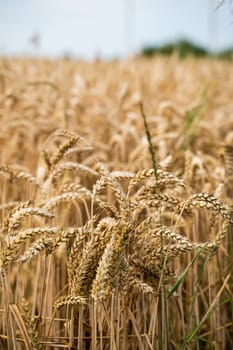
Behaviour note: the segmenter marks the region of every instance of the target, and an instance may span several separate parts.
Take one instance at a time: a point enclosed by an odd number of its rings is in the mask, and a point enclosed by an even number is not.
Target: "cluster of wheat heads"
[[[56,348],[56,344],[72,347],[87,348],[91,342],[93,348],[142,348],[146,347],[155,348],[160,332],[160,321],[169,333],[180,327],[178,320],[174,319],[174,324],[166,326],[160,315],[167,312],[175,317],[175,310],[168,310],[169,304],[167,297],[164,301],[166,312],[161,306],[161,299],[175,281],[175,276],[177,261],[182,260],[182,255],[195,251],[211,259],[232,222],[229,211],[214,195],[206,193],[190,194],[183,179],[165,170],[162,165],[157,168],[157,179],[154,175],[154,169],[144,169],[134,173],[126,171],[115,171],[111,172],[96,159],[91,146],[87,141],[73,132],[65,130],[56,130],[46,141],[41,152],[37,176],[5,166],[1,166],[1,175],[11,182],[26,182],[34,196],[24,202],[11,201],[0,208],[5,213],[1,229],[1,260],[2,298],[5,322],[1,326],[9,347],[18,346],[19,341],[25,343],[28,348]],[[206,210],[205,218],[209,212],[210,230],[221,225],[222,229],[215,232],[214,240],[201,243],[190,239],[186,234],[187,227],[195,223],[193,210]],[[228,191],[231,191],[232,148],[228,146],[226,150],[227,160]],[[70,156],[88,151],[88,165],[75,161],[68,160]],[[63,324],[56,325],[56,321],[63,319]],[[29,299],[30,303],[24,303],[23,298]],[[25,277],[31,272],[30,278]]]
[[[170,59],[158,58],[151,61],[136,59],[126,62],[96,63],[88,64],[83,62],[1,59],[0,91],[1,195],[1,260],[0,331],[1,347],[11,349],[60,349],[131,349],[232,347],[232,267],[231,263],[232,245],[232,145],[232,101],[233,88],[230,64],[211,60],[181,61],[174,57]],[[158,161],[157,178],[154,173],[138,102],[143,99],[153,147]],[[228,145],[218,153],[219,145],[224,142]]]

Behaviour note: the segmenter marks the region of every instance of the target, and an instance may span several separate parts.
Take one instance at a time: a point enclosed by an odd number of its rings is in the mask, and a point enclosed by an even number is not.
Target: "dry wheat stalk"
[[[67,171],[74,171],[82,174],[86,174],[92,176],[98,176],[98,173],[90,168],[90,167],[74,162],[67,162],[63,163],[54,168],[54,169],[50,174],[47,179],[44,183],[42,188],[42,192],[48,192],[48,189],[52,186],[50,185]]]
[[[29,183],[31,183],[37,186],[38,186],[38,184],[36,178],[31,174],[24,171],[20,171],[11,166],[0,166],[0,173],[6,174],[9,175],[10,182],[11,181],[15,180],[13,179],[23,180]]]
[[[39,339],[39,336],[37,328],[37,320],[32,317],[31,316],[29,309],[29,304],[27,300],[25,299],[23,299],[21,303],[22,311],[22,316],[26,326],[32,345],[35,350],[42,350],[42,345]]]
[[[87,241],[90,239],[92,230],[94,225],[98,218],[96,215],[95,217],[92,217],[90,221],[89,219],[82,227],[80,227],[76,235],[71,247],[70,252],[67,263],[67,267],[69,280],[69,283],[72,283],[73,278],[80,263],[80,260],[82,256],[82,252]]]
[[[230,222],[228,223],[233,223],[233,221],[229,215],[227,207],[220,202],[217,198],[212,195],[208,193],[197,193],[199,194],[195,194],[185,202],[184,207],[189,209],[194,207],[199,208],[203,208],[207,209],[211,211],[217,212],[226,220]]]
[[[88,190],[86,192],[82,191],[81,193],[77,192],[65,192],[59,195],[50,198],[40,205],[46,210],[52,210],[56,207],[62,203],[66,202],[70,202],[76,200],[83,200],[90,199],[91,194],[90,194]]]
[[[230,205],[232,205],[233,189],[233,146],[229,145],[225,145],[224,149],[225,163],[226,181],[226,186],[227,196],[231,201]]]
[[[101,299],[108,296],[113,293],[116,288],[120,282],[118,281],[121,264],[122,259],[124,259],[124,251],[126,243],[128,239],[130,228],[126,224],[122,225],[118,224],[113,229],[110,240],[107,244],[105,248],[101,258],[99,262],[96,274],[94,281],[92,285],[92,295],[95,300]]]
[[[31,228],[20,231],[16,234],[13,236],[7,236],[4,243],[1,253],[1,266],[3,267],[11,261],[16,259],[20,246],[28,239],[36,236],[47,234],[55,234],[57,233],[59,229],[55,227],[48,227],[44,228],[38,227],[40,228]],[[50,240],[49,236],[46,236],[45,240]],[[33,252],[32,253],[32,255],[36,255]]]
[[[28,207],[26,208],[22,208],[16,211],[14,211],[10,217],[8,223],[8,233],[11,234],[12,234],[14,230],[18,228],[20,226],[21,222],[24,218],[29,216],[36,215],[41,216],[47,218],[52,218],[55,216],[54,215],[50,213],[45,209],[41,208]]]
[[[115,220],[105,220],[103,219],[91,233],[88,232],[88,237],[87,242],[84,246],[81,255],[79,249],[79,241],[76,241],[74,248],[71,252],[72,262],[69,258],[69,266],[71,281],[71,286],[72,294],[83,296],[89,295],[90,290],[93,279],[95,275],[95,271],[99,260],[105,248],[105,247],[111,236],[111,231],[115,224]]]
[[[54,308],[58,308],[57,309],[65,305],[86,305],[88,301],[88,299],[86,297],[77,295],[71,295],[73,294],[66,296],[58,298],[54,303]]]
[[[64,156],[77,142],[79,138],[80,137],[76,136],[69,139],[61,145],[60,145],[55,154],[54,153],[52,157],[50,157],[49,162],[51,166],[55,166]]]
[[[157,186],[162,186],[160,187],[167,186],[165,187],[177,185],[184,187],[184,182],[173,174],[162,170],[158,168],[158,177]],[[149,180],[154,180],[154,169],[145,169],[138,171],[138,172],[130,182],[129,187],[129,192],[132,191],[132,188],[139,183],[144,180],[151,179]]]

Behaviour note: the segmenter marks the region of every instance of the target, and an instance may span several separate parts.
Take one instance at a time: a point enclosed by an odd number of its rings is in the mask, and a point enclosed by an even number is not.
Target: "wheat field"
[[[20,58],[0,58],[0,158],[1,195],[0,212],[1,230],[0,277],[0,349],[45,349],[138,350],[165,349],[233,349],[233,268],[232,264],[233,244],[233,77],[232,62],[213,59],[180,59],[174,55],[168,58],[158,56],[152,59],[137,57],[122,61],[102,62],[98,60],[90,63],[65,59],[51,60]]]

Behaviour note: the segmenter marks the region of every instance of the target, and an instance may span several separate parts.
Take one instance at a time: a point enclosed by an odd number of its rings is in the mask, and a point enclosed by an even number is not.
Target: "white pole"
[[[134,21],[136,4],[136,0],[124,0],[125,2],[124,11],[125,11],[124,15],[125,35],[125,50],[127,55],[129,55],[133,53],[134,26]]]
[[[217,45],[216,26],[216,21],[215,17],[216,15],[216,11],[215,0],[209,0],[208,3],[208,48],[210,52],[212,52],[216,50]]]

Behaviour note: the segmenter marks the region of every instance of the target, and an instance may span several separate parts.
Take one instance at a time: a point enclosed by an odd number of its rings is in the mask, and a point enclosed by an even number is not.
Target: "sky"
[[[218,0],[0,0],[0,54],[9,55],[17,55],[24,54],[55,57],[60,55],[69,54],[79,58],[90,59],[97,57],[108,58],[123,57],[131,53],[137,53],[145,46],[158,45],[182,38],[190,39],[196,43],[209,48],[214,51],[233,46],[233,5],[227,4],[216,9]],[[40,39],[38,45],[33,45],[30,39],[34,35],[38,35]]]

